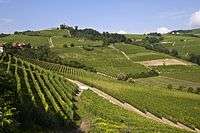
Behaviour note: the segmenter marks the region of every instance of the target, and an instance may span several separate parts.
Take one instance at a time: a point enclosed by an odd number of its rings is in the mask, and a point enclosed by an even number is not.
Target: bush
[[[64,44],[63,46],[64,48],[68,48],[68,44]]]
[[[71,42],[70,47],[74,47],[75,46],[73,42],[72,44]]]
[[[123,73],[121,73],[117,76],[117,80],[120,80],[124,81],[128,80],[128,75]]]
[[[199,94],[200,94],[200,87],[197,87],[196,89],[196,93]]]
[[[168,84],[167,87],[167,89],[171,89],[169,90],[173,89],[173,88],[172,84]]]
[[[176,90],[184,90],[185,86],[178,86],[180,87]]]
[[[126,81],[130,83],[135,83],[135,80],[132,78],[130,78]]]
[[[188,92],[189,92],[193,93],[194,89],[191,87],[189,87],[187,91]]]

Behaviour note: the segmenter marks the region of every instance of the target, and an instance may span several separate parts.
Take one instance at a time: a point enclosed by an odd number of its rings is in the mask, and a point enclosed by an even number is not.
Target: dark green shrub
[[[123,73],[121,73],[117,76],[117,80],[120,80],[124,81],[128,80],[128,75]]]
[[[173,89],[173,88],[172,84],[168,84],[167,87],[167,89],[171,89],[169,90]]]
[[[64,48],[68,48],[68,44],[64,44],[63,46]]]
[[[184,90],[185,88],[185,86],[180,86],[176,89],[179,90]]]
[[[70,47],[74,47],[75,46],[73,42],[72,44],[71,42]]]
[[[187,92],[191,92],[191,93],[195,90],[191,87],[190,86],[187,90]]]
[[[197,93],[200,94],[200,87],[197,87],[196,90]]]

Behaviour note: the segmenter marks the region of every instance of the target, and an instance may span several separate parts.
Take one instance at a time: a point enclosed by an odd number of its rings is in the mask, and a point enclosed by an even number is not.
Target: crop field
[[[194,37],[177,36],[167,35],[168,36],[164,36],[164,41],[168,42],[172,42],[167,44],[162,44],[165,45],[163,46],[169,49],[176,49],[181,57],[186,58],[188,58],[189,54],[193,53],[196,54],[200,54],[199,50],[200,48],[200,38]]]
[[[178,130],[174,128],[163,125],[152,121],[125,110],[117,106],[110,103],[97,95],[90,91],[85,91],[87,92],[83,92],[83,93],[79,99],[78,105],[77,107],[79,108],[77,112],[83,119],[83,123],[89,126],[87,127],[91,129],[86,129],[86,131],[93,132],[113,132],[117,133],[124,132],[147,132],[151,133],[157,132],[180,133],[185,131]]]
[[[138,108],[143,111],[147,110],[152,113],[156,115],[161,117],[162,116],[167,118],[173,121],[178,121],[192,127],[200,127],[199,122],[200,118],[198,114],[200,107],[199,102],[200,98],[198,94],[193,94],[184,92],[180,92],[178,91],[175,93],[166,89],[161,89],[149,86],[149,87],[138,85],[123,83],[116,81],[104,80],[99,77],[96,78],[92,77],[87,78],[85,77],[81,80],[94,86],[122,101],[126,102]]]
[[[196,94],[178,91],[173,91],[166,89],[162,89],[159,87],[151,86],[147,87],[143,85],[137,84],[132,84],[125,82],[119,81],[94,74],[87,74],[87,73],[81,76],[79,76],[73,75],[73,78],[90,85],[90,86],[94,86],[108,94],[113,96],[121,101],[126,102],[143,111],[148,111],[156,115],[156,116],[163,117],[167,118],[175,122],[180,122],[191,127],[200,127],[199,123],[200,119],[200,117],[198,114],[200,108],[199,101],[200,99],[199,94]],[[66,76],[68,75],[67,73]]]
[[[18,35],[11,35],[6,37],[0,38],[0,43],[7,43],[5,42],[14,43],[23,43],[27,44],[29,43],[33,45],[34,46],[44,45],[49,44],[49,40],[48,40],[49,38],[48,37],[36,36],[19,35]]]
[[[30,63],[22,60],[22,59],[14,57],[11,57],[11,55],[4,55],[6,56],[2,56],[1,61],[0,67],[6,69],[7,73],[11,73],[15,76],[17,85],[16,86],[17,92],[19,96],[20,101],[22,105],[30,109],[30,110],[34,108],[38,109],[40,112],[44,112],[48,115],[44,116],[40,116],[40,120],[43,121],[47,121],[51,123],[57,122],[57,124],[62,122],[63,121],[68,122],[73,120],[75,115],[74,114],[74,108],[75,106],[73,102],[73,99],[78,90],[77,91],[77,87],[65,79],[58,75],[52,73]],[[37,112],[34,112],[36,116],[38,115]],[[47,119],[46,117],[51,117],[51,119]]]
[[[172,85],[172,89],[176,89],[178,90],[180,86],[184,87],[182,91],[187,91],[188,88],[191,87],[195,89],[200,88],[200,83],[191,82],[189,81],[183,80],[172,78],[161,76],[157,76],[159,77],[152,77],[146,78],[136,79],[135,82],[137,84],[143,85],[147,87],[151,86],[152,87],[157,87],[161,89],[168,89],[168,85],[170,84]]]
[[[200,83],[200,67],[195,65],[193,66],[164,66],[154,67],[154,69],[157,69],[160,73],[160,74],[164,76],[173,78],[177,79],[186,80],[188,81]]]
[[[124,57],[120,52],[115,50],[111,48],[94,48],[94,50],[92,51],[87,51],[82,48],[76,47],[72,47],[74,48],[57,49],[56,51],[57,53],[61,53],[60,56],[66,59],[72,60],[76,60],[93,67],[99,72],[116,77],[118,74],[123,73],[129,73],[134,74],[148,71],[148,69],[142,65],[139,65],[141,64],[131,62]]]

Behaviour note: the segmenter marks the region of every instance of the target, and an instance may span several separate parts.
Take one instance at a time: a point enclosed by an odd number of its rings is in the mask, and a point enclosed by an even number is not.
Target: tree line
[[[118,43],[122,42],[126,43],[130,43],[133,41],[125,36],[125,35],[114,33],[105,32],[101,33],[96,30],[89,28],[83,29],[79,29],[78,26],[72,27],[68,26],[64,24],[61,24],[60,27],[60,29],[65,29],[69,30],[72,37],[83,38],[84,38],[92,40],[103,40],[105,46],[106,44],[109,45],[111,43]]]

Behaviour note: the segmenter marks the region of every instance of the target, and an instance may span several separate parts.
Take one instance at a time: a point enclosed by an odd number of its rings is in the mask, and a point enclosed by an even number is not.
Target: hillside
[[[198,115],[200,110],[200,66],[190,60],[190,54],[200,55],[200,41],[198,37],[194,37],[182,35],[162,35],[153,33],[149,35],[123,35],[104,32],[104,34],[92,29],[78,29],[62,25],[62,28],[37,31],[30,31],[20,32],[0,38],[0,44],[4,44],[4,52],[0,57],[0,71],[5,74],[1,76],[0,84],[4,87],[12,88],[11,90],[12,94],[4,90],[0,98],[1,102],[5,101],[4,94],[8,94],[10,98],[14,93],[15,97],[9,99],[12,104],[0,105],[10,108],[14,108],[21,113],[17,114],[13,111],[12,123],[17,125],[8,124],[3,128],[10,130],[22,131],[29,131],[34,130],[40,132],[45,132],[52,131],[59,132],[69,131],[78,132],[82,131],[95,132],[167,132],[199,132],[200,126],[200,115]],[[122,107],[113,103],[117,101],[124,105]],[[127,109],[125,105],[129,105],[136,110]],[[7,77],[13,86],[8,87]],[[103,94],[109,96],[110,100],[103,98]],[[193,34],[197,34],[198,30],[193,30]],[[177,51],[178,55],[173,51]],[[21,123],[19,125],[14,122]],[[91,89],[92,87],[98,90]]]

